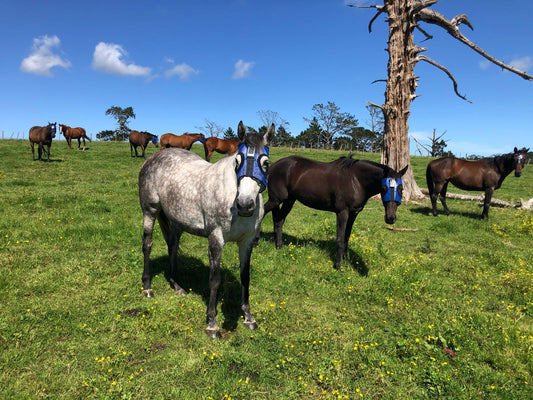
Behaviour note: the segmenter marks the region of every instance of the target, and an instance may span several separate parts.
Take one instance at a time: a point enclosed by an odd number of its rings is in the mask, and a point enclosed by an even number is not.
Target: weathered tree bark
[[[446,194],[446,198],[458,199],[463,200],[469,200],[480,201],[483,205],[484,195],[485,194],[471,195],[459,194],[447,192]],[[509,207],[513,208],[522,207],[515,204],[495,198],[491,198],[491,205],[503,207]],[[429,195],[428,189],[421,189],[421,192],[425,195]]]
[[[440,0],[383,0],[383,5],[363,6],[354,6],[361,8],[375,8],[377,12],[368,25],[371,33],[372,23],[383,13],[387,14],[387,21],[389,25],[388,50],[389,55],[387,85],[385,95],[385,103],[381,105],[369,103],[382,109],[385,121],[384,132],[384,143],[382,157],[382,162],[392,168],[399,170],[410,163],[409,130],[408,120],[410,113],[410,103],[417,97],[416,92],[418,78],[414,73],[414,68],[419,61],[425,61],[443,71],[452,81],[456,95],[465,100],[470,101],[458,92],[458,86],[452,74],[444,67],[422,53],[428,49],[414,45],[413,31],[417,29],[430,40],[430,35],[420,28],[419,21],[434,24],[443,28],[452,36],[497,65],[514,73],[528,80],[533,80],[533,76],[503,63],[488,54],[461,34],[458,27],[463,24],[473,29],[466,15],[460,14],[449,20],[439,13],[426,9]],[[410,166],[407,172],[402,179],[404,188],[403,195],[405,200],[424,197],[415,180]]]

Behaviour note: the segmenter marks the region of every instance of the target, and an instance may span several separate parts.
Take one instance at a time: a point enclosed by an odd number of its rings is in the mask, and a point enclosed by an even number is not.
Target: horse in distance
[[[275,132],[273,124],[264,136],[247,132],[241,120],[238,127],[238,135],[242,142],[240,153],[220,160],[212,164],[204,160],[195,153],[183,149],[173,148],[155,153],[144,164],[139,173],[139,194],[143,217],[143,243],[144,269],[142,277],[143,291],[146,297],[152,297],[150,266],[150,257],[154,224],[157,219],[168,247],[170,263],[170,284],[177,294],[187,294],[178,283],[177,254],[179,242],[183,232],[208,238],[208,248],[210,271],[209,277],[210,295],[207,310],[208,325],[205,333],[214,338],[221,335],[216,319],[217,290],[221,282],[220,260],[224,244],[229,241],[237,242],[239,251],[242,304],[241,308],[244,314],[244,325],[253,330],[258,326],[250,311],[249,300],[250,261],[255,233],[259,228],[263,215],[263,201],[260,193],[266,186],[268,159],[268,145]]]
[[[162,135],[160,140],[161,144],[161,151],[165,148],[173,147],[178,148],[184,148],[182,149],[190,150],[194,142],[199,141],[203,144],[205,140],[205,136],[203,134],[195,133],[185,133],[181,135],[175,135],[171,133],[167,133]]]
[[[86,148],[85,140],[87,139],[91,143],[91,139],[86,135],[86,130],[81,127],[71,128],[70,126],[59,124],[59,134],[63,133],[64,136],[68,144],[69,149],[72,149],[71,145],[72,139],[78,139],[78,151],[81,146],[81,140],[83,140],[83,150],[87,149]]]
[[[380,194],[385,211],[385,222],[392,225],[396,220],[396,211],[402,200],[402,177],[407,170],[407,166],[398,172],[387,166],[366,160],[357,160],[350,157],[342,157],[332,162],[321,162],[298,156],[290,156],[279,160],[271,166],[268,176],[268,200],[265,205],[265,215],[272,210],[276,248],[281,248],[283,244],[282,237],[282,229],[286,218],[297,200],[308,207],[325,211],[330,211],[336,213],[337,239],[337,250],[333,268],[340,269],[341,258],[347,259],[348,242],[355,219],[363,209],[368,199],[376,194]]]
[[[47,156],[47,161],[50,161],[50,148],[52,143],[52,139],[56,136],[55,135],[57,127],[57,122],[51,123],[49,121],[48,125],[43,127],[39,126],[35,126],[29,129],[29,139],[32,151],[33,161],[36,161],[35,156],[34,144],[38,144],[38,160],[43,162],[42,156],[43,148]],[[46,150],[45,145],[47,148]]]
[[[137,151],[137,147],[141,147],[142,153],[141,157],[145,158],[145,152],[147,145],[151,141],[157,149],[158,145],[158,138],[157,136],[145,131],[140,132],[135,130],[131,130],[129,137],[130,149],[130,153],[131,157],[138,157]],[[133,155],[133,151],[135,151],[135,156]]]
[[[426,180],[431,201],[433,215],[437,217],[437,197],[441,201],[446,215],[450,214],[446,201],[447,186],[450,182],[461,190],[484,191],[485,193],[482,215],[482,219],[488,219],[489,209],[492,197],[495,190],[500,188],[505,178],[514,170],[515,177],[520,177],[529,149],[523,148],[519,150],[515,147],[513,152],[498,156],[472,161],[468,161],[452,157],[444,157],[431,161],[426,168]]]
[[[239,141],[234,139],[220,139],[213,136],[206,139],[204,144],[205,158],[209,162],[211,157],[214,151],[221,154],[234,154],[238,151]]]

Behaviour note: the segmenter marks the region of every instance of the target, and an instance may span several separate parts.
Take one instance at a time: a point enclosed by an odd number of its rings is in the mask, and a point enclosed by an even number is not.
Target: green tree
[[[225,130],[223,135],[223,139],[233,139],[238,140],[238,138],[237,136],[231,127],[227,127],[229,128]]]
[[[96,134],[97,139],[106,141],[113,140],[113,138],[115,138],[116,131],[112,130],[103,130],[105,131],[100,131],[100,132]]]
[[[315,104],[312,109],[314,114],[312,119],[303,118],[310,123],[316,123],[320,129],[320,133],[321,137],[320,141],[326,149],[332,147],[334,137],[338,135],[347,135],[351,129],[355,128],[358,124],[358,120],[351,114],[344,112],[340,112],[340,108],[333,102],[328,102],[326,105],[322,104]]]
[[[305,130],[300,133],[295,139],[299,146],[319,148],[324,146],[324,137],[322,129],[316,118],[314,118],[310,121],[309,127]]]
[[[110,115],[117,120],[117,124],[118,126],[113,136],[106,136],[101,139],[106,140],[125,141],[129,136],[130,130],[128,126],[128,119],[136,117],[132,107],[122,108],[117,106],[113,106],[106,110],[106,115]]]

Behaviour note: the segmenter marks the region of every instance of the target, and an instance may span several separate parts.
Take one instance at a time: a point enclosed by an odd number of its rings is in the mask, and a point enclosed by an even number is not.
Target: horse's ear
[[[239,122],[238,129],[238,137],[242,143],[243,140],[244,142],[244,138],[246,133],[246,128],[245,128],[243,123],[242,120]]]
[[[519,152],[518,151],[517,147],[514,147],[514,152],[515,154]]]
[[[410,165],[406,165],[403,169],[399,171],[399,173],[400,177],[404,175],[406,172],[409,166]]]
[[[263,138],[263,144],[266,146],[268,146],[270,142],[273,138],[275,134],[275,126],[273,123],[269,128],[265,134]]]

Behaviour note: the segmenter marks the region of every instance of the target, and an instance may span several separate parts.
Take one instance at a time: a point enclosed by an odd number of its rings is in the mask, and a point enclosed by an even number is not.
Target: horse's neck
[[[508,155],[503,155],[505,156],[495,157],[495,163],[499,171],[502,176],[502,180],[512,172],[514,168],[514,159],[512,156]]]

